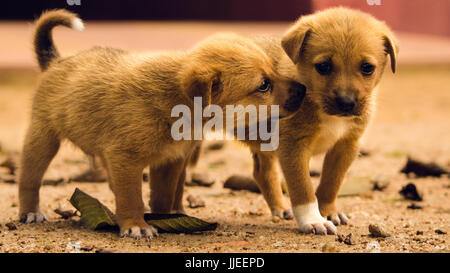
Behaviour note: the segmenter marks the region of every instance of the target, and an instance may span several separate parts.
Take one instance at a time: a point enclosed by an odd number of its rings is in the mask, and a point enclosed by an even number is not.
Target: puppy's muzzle
[[[355,99],[348,96],[338,96],[335,98],[335,102],[337,109],[343,113],[350,114],[352,113],[355,107],[356,103]]]
[[[284,102],[283,108],[290,113],[293,113],[299,110],[306,93],[306,88],[304,85],[294,81],[292,81],[289,88],[288,93],[289,96],[285,103]]]

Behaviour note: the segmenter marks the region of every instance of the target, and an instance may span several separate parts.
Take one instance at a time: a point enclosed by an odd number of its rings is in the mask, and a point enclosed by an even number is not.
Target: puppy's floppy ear
[[[397,60],[399,49],[399,48],[398,44],[390,30],[386,30],[383,37],[384,44],[385,48],[385,52],[390,55],[391,67],[393,73],[397,72],[396,71],[397,64]]]
[[[304,50],[306,43],[311,31],[305,24],[299,21],[292,27],[291,27],[283,37],[281,43],[283,48],[286,53],[295,64],[299,62],[301,55]]]
[[[209,71],[205,69],[191,69],[186,73],[184,75],[182,81],[182,86],[185,93],[193,102],[195,97],[202,97],[202,105],[206,106],[211,104],[212,97],[214,92],[216,92],[220,85],[220,73],[213,71]]]

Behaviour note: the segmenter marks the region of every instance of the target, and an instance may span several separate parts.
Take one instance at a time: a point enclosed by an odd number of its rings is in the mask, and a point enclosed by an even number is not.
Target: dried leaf
[[[189,233],[206,231],[211,230],[216,230],[218,223],[210,223],[197,218],[182,214],[161,214],[145,213],[144,216],[145,221],[149,224],[157,228],[159,232],[174,233]]]
[[[450,172],[442,167],[434,163],[424,163],[414,159],[408,157],[408,160],[405,166],[401,171],[401,172],[406,174],[413,173],[418,177],[426,177],[430,176],[439,177],[444,174],[449,174]]]
[[[109,230],[117,230],[118,228],[115,216],[110,210],[96,199],[83,192],[77,188],[69,201],[81,212],[81,224],[92,230],[104,229]],[[217,223],[209,223],[197,218],[188,216],[183,214],[158,214],[146,213],[144,216],[145,221],[149,224],[157,228],[159,232],[176,233],[187,233],[198,232],[217,229]]]
[[[421,201],[423,200],[423,196],[422,194],[413,183],[409,183],[400,190],[399,193],[407,200],[417,201]]]
[[[116,220],[114,214],[105,206],[101,202],[80,190],[81,189],[76,188],[75,191],[69,201],[81,214],[81,218],[80,220],[82,225],[92,230],[105,229],[112,229],[117,228]]]

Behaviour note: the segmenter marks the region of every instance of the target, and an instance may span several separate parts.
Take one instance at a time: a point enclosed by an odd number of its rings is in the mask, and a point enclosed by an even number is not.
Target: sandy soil
[[[17,221],[18,208],[17,185],[0,182],[0,252],[65,252],[70,241],[79,241],[83,251],[146,252],[321,252],[325,244],[331,251],[348,252],[369,252],[370,245],[377,241],[381,252],[450,252],[450,224],[450,181],[449,177],[416,179],[407,177],[399,172],[405,163],[408,154],[425,161],[432,161],[450,168],[450,122],[450,66],[423,67],[400,67],[398,74],[394,75],[387,71],[380,90],[377,116],[367,132],[363,147],[370,152],[370,156],[358,158],[347,175],[346,180],[382,177],[391,183],[385,191],[372,191],[353,196],[338,199],[338,206],[352,218],[349,225],[339,227],[339,233],[345,235],[351,233],[355,244],[349,245],[337,241],[337,236],[319,236],[299,234],[294,220],[274,222],[261,194],[242,191],[233,191],[223,188],[223,181],[232,174],[251,175],[252,169],[251,156],[246,148],[236,142],[227,142],[224,148],[218,151],[204,151],[196,171],[210,174],[216,182],[212,188],[196,187],[186,187],[185,197],[191,194],[206,201],[206,208],[187,209],[188,214],[210,221],[219,223],[217,230],[200,234],[162,234],[152,241],[121,238],[116,234],[90,231],[80,226],[76,216],[70,220],[62,220],[52,211],[59,206],[66,209],[73,208],[68,201],[76,186],[99,199],[110,208],[114,209],[114,198],[106,183],[71,183],[54,186],[43,186],[41,190],[41,208],[50,220],[46,223],[25,225]],[[28,122],[29,106],[37,74],[32,71],[0,71],[0,162],[11,152],[19,151]],[[46,178],[68,177],[86,168],[87,161],[81,152],[71,145],[65,144],[47,171]],[[424,201],[418,203],[423,209],[416,210],[406,209],[413,202],[404,200],[397,192],[409,182],[414,182],[424,196]],[[373,238],[369,236],[368,226],[373,223],[384,224],[392,236],[385,238]],[[312,160],[312,169],[320,171],[321,157]],[[143,183],[144,198],[148,200],[150,190],[147,183]],[[5,223],[12,222],[16,225],[17,230],[9,230]],[[447,234],[436,234],[437,229],[447,232]],[[0,168],[0,172],[4,174],[8,170]]]

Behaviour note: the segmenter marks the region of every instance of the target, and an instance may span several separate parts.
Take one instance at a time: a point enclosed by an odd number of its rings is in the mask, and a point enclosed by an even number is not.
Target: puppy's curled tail
[[[58,25],[62,25],[80,31],[84,29],[84,25],[81,19],[77,15],[66,10],[51,10],[43,13],[40,18],[36,20],[35,24],[34,43],[34,48],[40,67],[42,71],[46,70],[52,60],[59,57],[59,53],[54,45],[53,40],[51,34],[52,29]]]

